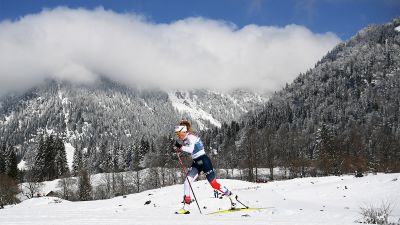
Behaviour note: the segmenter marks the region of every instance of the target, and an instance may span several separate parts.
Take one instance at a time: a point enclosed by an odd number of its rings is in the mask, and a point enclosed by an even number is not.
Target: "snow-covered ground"
[[[255,225],[294,224],[356,224],[356,221],[361,219],[360,212],[360,207],[380,206],[383,202],[392,204],[391,222],[400,222],[400,174],[379,174],[356,178],[352,176],[308,178],[297,179],[259,184],[235,180],[219,180],[224,184],[232,189],[247,204],[252,207],[264,207],[263,211],[245,211],[219,215],[206,215],[207,213],[222,209],[229,208],[229,200],[214,198],[211,187],[204,180],[196,182],[193,186],[203,214],[200,214],[195,203],[191,204],[191,215],[175,215],[174,211],[181,207],[182,185],[178,185],[151,190],[136,194],[105,200],[82,202],[71,202],[48,197],[38,198],[27,200],[17,205],[7,207],[0,211],[0,225],[23,224],[42,225],[69,224],[123,225],[127,224],[154,225],[197,225],[215,224],[222,225],[247,224]],[[150,199],[150,204],[144,205]]]

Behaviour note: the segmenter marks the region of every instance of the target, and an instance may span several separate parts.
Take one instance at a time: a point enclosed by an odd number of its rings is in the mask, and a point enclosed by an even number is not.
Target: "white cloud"
[[[238,29],[231,23],[200,18],[189,18],[168,24],[157,24],[150,22],[135,14],[120,14],[100,8],[93,10],[61,8],[45,10],[38,14],[26,16],[16,21],[4,21],[0,23],[0,92],[30,87],[48,78],[64,79],[79,82],[90,82],[96,80],[99,74],[130,85],[141,84],[155,85],[165,88],[216,88],[222,90],[244,87],[272,91],[279,89],[287,82],[291,82],[298,74],[310,68],[341,40],[334,33],[316,34],[304,27],[296,25],[290,25],[283,27],[273,27],[250,25]]]

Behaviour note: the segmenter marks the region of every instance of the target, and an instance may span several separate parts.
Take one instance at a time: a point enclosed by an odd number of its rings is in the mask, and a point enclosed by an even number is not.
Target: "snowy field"
[[[198,181],[193,186],[203,214],[200,214],[195,203],[191,204],[191,215],[177,215],[173,213],[181,207],[182,191],[182,185],[176,185],[121,197],[105,200],[82,202],[71,202],[49,197],[38,198],[27,200],[17,205],[7,207],[0,211],[0,225],[20,224],[41,225],[75,224],[80,225],[92,224],[101,225],[126,225],[131,224],[150,225],[203,225],[214,224],[223,225],[246,224],[252,225],[319,224],[355,224],[362,219],[360,212],[360,207],[380,206],[383,202],[392,204],[391,222],[400,222],[400,174],[379,174],[356,178],[352,176],[308,178],[297,179],[259,184],[235,180],[219,180],[238,194],[243,201],[251,207],[264,207],[263,211],[246,211],[217,215],[205,215],[209,213],[221,209],[229,209],[229,200],[214,198],[212,190],[206,181]],[[145,205],[145,202],[151,200],[150,204]]]

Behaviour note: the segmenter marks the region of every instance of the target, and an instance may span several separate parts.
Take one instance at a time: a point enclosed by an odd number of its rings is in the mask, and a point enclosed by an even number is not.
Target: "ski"
[[[177,211],[176,210],[175,214],[190,214],[190,211],[183,209],[181,209]]]
[[[205,215],[213,215],[229,213],[241,211],[260,211],[264,209],[267,209],[265,208],[233,208],[231,209],[223,210],[212,212]]]

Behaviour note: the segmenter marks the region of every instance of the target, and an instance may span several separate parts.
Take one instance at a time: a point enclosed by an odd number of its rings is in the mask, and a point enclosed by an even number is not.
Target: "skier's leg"
[[[198,176],[198,170],[195,166],[191,165],[193,166],[190,168],[186,178],[184,182],[184,190],[183,203],[183,207],[175,213],[182,214],[186,214],[190,213],[189,211],[191,200],[190,186],[189,183],[189,181],[191,185],[193,181],[195,181]]]
[[[225,186],[220,183],[215,177],[214,179],[210,181],[209,179],[209,181],[210,185],[216,190],[217,190],[222,193],[222,194],[227,196],[231,195],[231,191]]]
[[[187,179],[185,179],[184,186],[184,201],[186,204],[190,204],[191,200],[190,186],[189,183],[189,181],[191,185],[197,178],[199,173],[199,172],[197,168],[195,167],[191,167],[187,175]]]
[[[236,207],[237,204],[236,201],[238,197],[231,192],[228,188],[222,185],[218,182],[216,178],[213,179],[214,180],[209,181],[212,187],[216,190],[220,191],[222,194],[221,199],[223,195],[229,198],[231,205],[231,207],[232,209]],[[209,179],[212,179],[212,175],[211,178]]]
[[[206,156],[202,158],[202,160],[203,170],[205,174],[207,179],[210,184],[214,189],[219,191],[225,195],[229,196],[231,193],[228,188],[222,185],[217,181],[214,169],[213,168],[211,161],[208,157],[209,156]]]
[[[229,199],[231,204],[231,208],[235,208],[237,204],[236,201],[238,198],[238,196],[233,194],[228,188],[217,181],[214,169],[213,168],[212,164],[208,156],[206,156],[202,158],[202,168],[205,174],[207,179],[212,187],[216,190],[220,191],[222,194],[222,196],[227,196]]]

